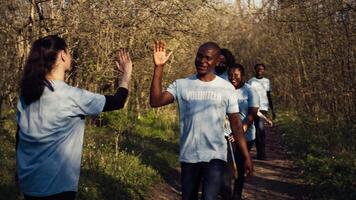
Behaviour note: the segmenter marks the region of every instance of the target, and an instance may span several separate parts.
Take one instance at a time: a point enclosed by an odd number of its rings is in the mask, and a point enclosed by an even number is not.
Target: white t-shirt
[[[227,144],[224,135],[224,120],[227,113],[238,113],[239,111],[235,89],[230,83],[217,76],[211,82],[205,82],[198,79],[196,75],[183,79],[179,79],[175,81],[168,87],[167,91],[173,95],[174,99],[178,102],[180,118],[180,161],[189,163],[208,162],[213,159],[227,160]]]
[[[248,84],[250,84],[253,90],[254,89],[256,91],[260,98],[260,110],[267,111],[268,111],[269,107],[268,97],[267,96],[267,92],[270,92],[271,90],[270,80],[264,77],[260,79],[253,77],[248,82]]]

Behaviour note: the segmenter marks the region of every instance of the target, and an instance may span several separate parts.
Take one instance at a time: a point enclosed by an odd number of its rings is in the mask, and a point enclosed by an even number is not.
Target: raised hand
[[[119,71],[123,73],[123,75],[121,81],[119,85],[121,87],[127,88],[128,89],[131,78],[132,70],[132,62],[130,57],[129,54],[126,49],[120,49],[118,52],[117,57],[117,61],[115,61],[116,64]]]
[[[169,58],[172,54],[172,52],[171,52],[167,54],[166,52],[165,43],[161,41],[156,41],[154,45],[154,63],[156,67],[163,67],[168,60]]]
[[[132,62],[130,57],[129,54],[126,49],[120,49],[117,54],[117,61],[115,61],[117,67],[119,71],[123,73],[125,75],[131,76],[132,70]]]

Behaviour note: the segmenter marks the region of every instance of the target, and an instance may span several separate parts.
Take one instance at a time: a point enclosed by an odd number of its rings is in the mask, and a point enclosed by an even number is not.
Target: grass
[[[291,151],[296,164],[303,170],[303,178],[312,185],[310,196],[311,199],[340,199],[347,200],[356,199],[356,139],[355,124],[345,121],[339,121],[337,122],[326,119],[322,119],[314,120],[307,116],[301,116],[296,113],[284,112],[279,115],[279,123],[284,131],[283,135],[290,151]]]
[[[89,119],[85,133],[79,189],[77,199],[83,199],[87,200],[96,199],[118,199],[123,200],[128,199],[133,200],[144,199],[152,187],[164,181],[172,185],[173,187],[178,186],[177,179],[178,154],[179,150],[178,143],[178,127],[175,116],[168,116],[158,115],[151,112],[134,122],[125,110],[102,114],[101,119],[103,126],[98,127]],[[14,183],[13,178],[15,162],[15,153],[14,149],[15,139],[15,132],[14,111],[6,111],[6,114],[1,131],[0,160],[0,199],[12,200],[13,199],[21,199],[19,192]]]

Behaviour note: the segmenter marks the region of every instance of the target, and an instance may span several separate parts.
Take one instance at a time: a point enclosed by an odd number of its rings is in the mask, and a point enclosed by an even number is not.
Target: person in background
[[[50,200],[74,200],[78,188],[85,122],[85,116],[95,116],[103,112],[120,109],[124,107],[128,94],[128,87],[130,82],[132,70],[132,63],[127,50],[119,50],[117,68],[122,72],[122,77],[115,95],[106,96],[75,87],[70,86],[64,82],[66,72],[70,71],[72,59],[69,48],[63,39],[53,34],[34,41],[25,65],[20,85],[20,95],[17,107],[17,117],[18,129],[16,139],[16,156],[18,183],[25,200],[45,199]]]
[[[257,93],[259,95],[260,101],[260,106],[259,110],[265,117],[266,115],[267,117],[269,108],[271,109],[272,114],[272,118],[273,120],[276,116],[274,111],[273,106],[271,95],[271,87],[270,80],[264,77],[264,74],[266,67],[265,65],[261,63],[262,64],[256,64],[254,67],[255,73],[255,77],[251,78],[248,82],[251,86]],[[264,122],[262,118],[258,117],[255,121],[256,131],[256,141],[257,159],[262,160],[266,160],[265,142],[266,134],[264,124]]]
[[[239,112],[239,116],[242,121],[242,125],[245,136],[247,143],[248,151],[250,151],[254,143],[255,137],[255,128],[253,124],[254,120],[257,116],[258,109],[259,105],[259,98],[257,94],[251,87],[251,86],[245,83],[244,74],[244,67],[240,64],[237,63],[229,67],[228,74],[230,83],[234,86],[235,90],[234,92],[237,94],[237,98],[240,111]],[[237,163],[237,179],[233,182],[233,163],[229,161],[229,165],[225,173],[225,179],[221,195],[224,200],[231,200],[229,199],[237,200],[241,199],[243,187],[245,179],[245,171],[244,167],[245,160],[241,151],[239,148],[233,148],[233,154]],[[230,142],[235,140],[229,135]],[[234,182],[232,190],[231,186]]]
[[[220,50],[222,51],[221,52],[220,61],[215,68],[215,74],[227,81],[228,81],[228,71],[229,67],[235,64],[235,59],[233,55],[229,49],[224,48]]]

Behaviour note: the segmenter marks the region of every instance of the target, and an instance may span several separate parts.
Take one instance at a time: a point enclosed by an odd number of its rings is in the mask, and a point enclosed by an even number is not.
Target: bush
[[[304,116],[295,117],[297,114],[284,113],[280,115],[280,122],[284,131],[284,138],[297,164],[303,170],[303,176],[312,186],[312,193],[311,195],[313,199],[356,199],[356,156],[355,152],[356,148],[355,143],[356,139],[355,128],[353,124],[349,122],[340,122],[336,123],[328,120],[313,120]]]

